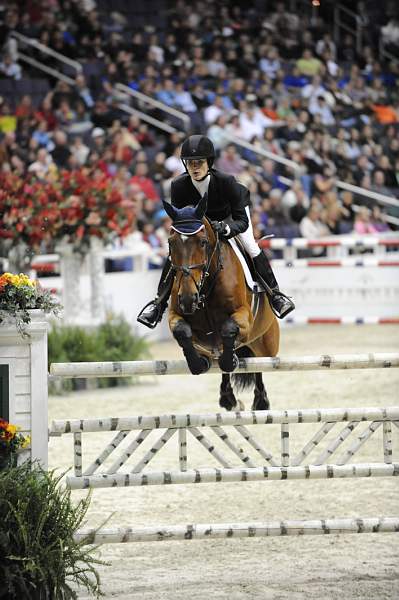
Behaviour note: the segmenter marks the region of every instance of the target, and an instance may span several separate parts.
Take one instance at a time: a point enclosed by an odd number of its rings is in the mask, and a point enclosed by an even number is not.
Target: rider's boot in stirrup
[[[171,291],[173,285],[174,275],[169,258],[165,264],[162,272],[157,295],[155,299],[144,306],[137,317],[137,321],[153,330],[159,322],[160,322],[167,307],[168,301]]]
[[[281,319],[288,315],[292,311],[294,310],[295,306],[292,300],[280,291],[278,284],[268,260],[263,251],[261,251],[260,254],[253,258],[253,261],[257,272],[265,288],[268,295],[272,310],[277,317]]]

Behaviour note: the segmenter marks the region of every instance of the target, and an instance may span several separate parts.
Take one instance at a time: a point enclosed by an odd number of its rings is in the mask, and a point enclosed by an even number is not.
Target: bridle
[[[171,260],[171,268],[175,274],[182,273],[178,285],[178,291],[184,277],[191,277],[197,291],[198,297],[198,302],[197,309],[204,306],[205,301],[209,296],[216,282],[217,275],[223,267],[221,255],[221,249],[219,236],[217,232],[215,232],[216,240],[213,248],[207,234],[206,237],[206,259],[201,263],[182,265],[176,265]],[[211,263],[215,255],[217,255],[217,265],[215,270],[211,275],[210,271]],[[201,276],[198,284],[193,275],[192,271],[197,269],[201,269]],[[187,220],[180,220],[175,222],[178,224],[190,223],[193,221]],[[206,282],[208,282],[207,289],[204,290]],[[207,279],[211,276],[211,279]]]

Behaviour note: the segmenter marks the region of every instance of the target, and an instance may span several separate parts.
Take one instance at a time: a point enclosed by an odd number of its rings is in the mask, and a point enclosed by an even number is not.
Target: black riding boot
[[[272,310],[277,317],[281,319],[290,313],[295,307],[294,302],[280,291],[278,284],[266,255],[261,251],[259,255],[253,258],[253,261],[258,275],[268,294]]]
[[[172,289],[174,278],[174,273],[169,259],[168,257],[163,268],[156,298],[148,303],[140,312],[137,318],[137,321],[153,330],[159,322],[160,322],[167,307],[169,297]]]

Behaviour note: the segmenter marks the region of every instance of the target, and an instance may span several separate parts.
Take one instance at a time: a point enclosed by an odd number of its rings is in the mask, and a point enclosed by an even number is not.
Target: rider
[[[255,241],[249,211],[249,192],[247,188],[236,181],[234,177],[212,168],[215,157],[215,151],[212,141],[203,135],[192,135],[183,142],[180,157],[187,171],[173,180],[171,188],[171,201],[173,206],[180,208],[189,205],[197,205],[201,197],[207,192],[208,198],[206,215],[221,238],[227,239],[238,236],[243,245],[252,258],[256,271],[268,294],[272,309],[279,318],[283,318],[295,308],[294,303],[281,292],[267,257]],[[156,298],[145,306],[136,319],[147,327],[154,328],[161,319],[166,308],[173,284],[174,275],[169,258],[163,269]]]

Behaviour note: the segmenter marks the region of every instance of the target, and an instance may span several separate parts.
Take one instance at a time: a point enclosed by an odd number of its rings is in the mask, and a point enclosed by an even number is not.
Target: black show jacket
[[[220,221],[225,221],[230,226],[230,233],[228,237],[233,237],[247,230],[249,224],[245,207],[249,205],[249,190],[244,186],[238,183],[233,176],[225,174],[215,169],[210,169],[210,179],[208,191],[208,200],[206,212],[206,216],[211,220]],[[194,186],[188,172],[179,176],[172,181],[171,190],[171,204],[177,208],[182,208],[189,205],[196,206],[201,198],[200,194]]]

